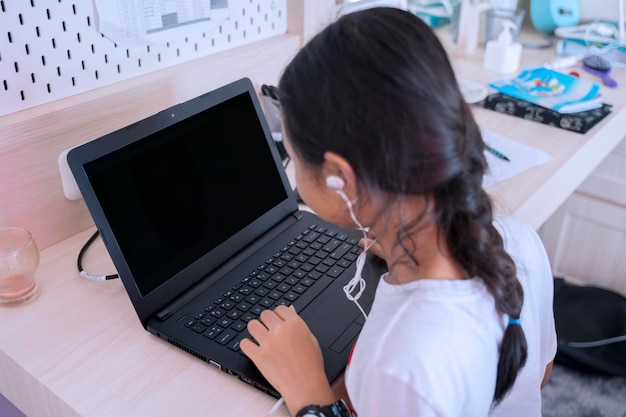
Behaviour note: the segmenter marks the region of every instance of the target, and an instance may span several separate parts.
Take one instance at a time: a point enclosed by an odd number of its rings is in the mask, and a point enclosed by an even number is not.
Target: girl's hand
[[[246,339],[242,340],[240,346],[242,350],[254,363],[268,381],[282,396],[292,415],[294,415],[305,406],[312,404],[324,405],[333,403],[335,399],[324,370],[323,357],[317,340],[304,321],[296,312],[294,307],[278,306],[274,311],[268,310],[263,311],[258,320],[251,320],[248,325],[248,330],[254,340]]]

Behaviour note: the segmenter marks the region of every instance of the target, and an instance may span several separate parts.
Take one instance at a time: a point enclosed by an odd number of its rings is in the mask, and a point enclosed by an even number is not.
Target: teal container
[[[549,34],[553,34],[555,29],[559,27],[574,26],[580,22],[580,6],[578,0],[531,0],[530,5],[530,12],[531,20],[534,26],[539,32],[543,32]]]

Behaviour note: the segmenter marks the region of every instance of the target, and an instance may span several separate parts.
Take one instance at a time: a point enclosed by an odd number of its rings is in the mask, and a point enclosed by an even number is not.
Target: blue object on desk
[[[578,0],[531,0],[530,5],[530,13],[532,22],[534,26],[538,31],[552,34],[557,27],[578,25],[580,18],[580,8]]]

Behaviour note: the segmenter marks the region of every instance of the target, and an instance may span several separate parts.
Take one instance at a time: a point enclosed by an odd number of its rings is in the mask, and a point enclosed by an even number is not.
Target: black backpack
[[[558,345],[555,362],[565,366],[583,371],[605,375],[620,376],[626,376],[626,298],[615,292],[603,288],[587,285],[577,285],[567,282],[563,278],[555,277],[554,282],[554,313]]]

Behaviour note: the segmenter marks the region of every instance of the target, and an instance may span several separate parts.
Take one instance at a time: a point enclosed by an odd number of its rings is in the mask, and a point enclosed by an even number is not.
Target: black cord
[[[80,251],[78,255],[77,261],[77,265],[78,269],[80,275],[88,279],[98,281],[110,280],[112,279],[119,278],[119,274],[107,275],[99,275],[91,274],[85,271],[82,267],[82,259],[86,251],[99,235],[99,231],[97,229],[96,232],[89,238]]]

